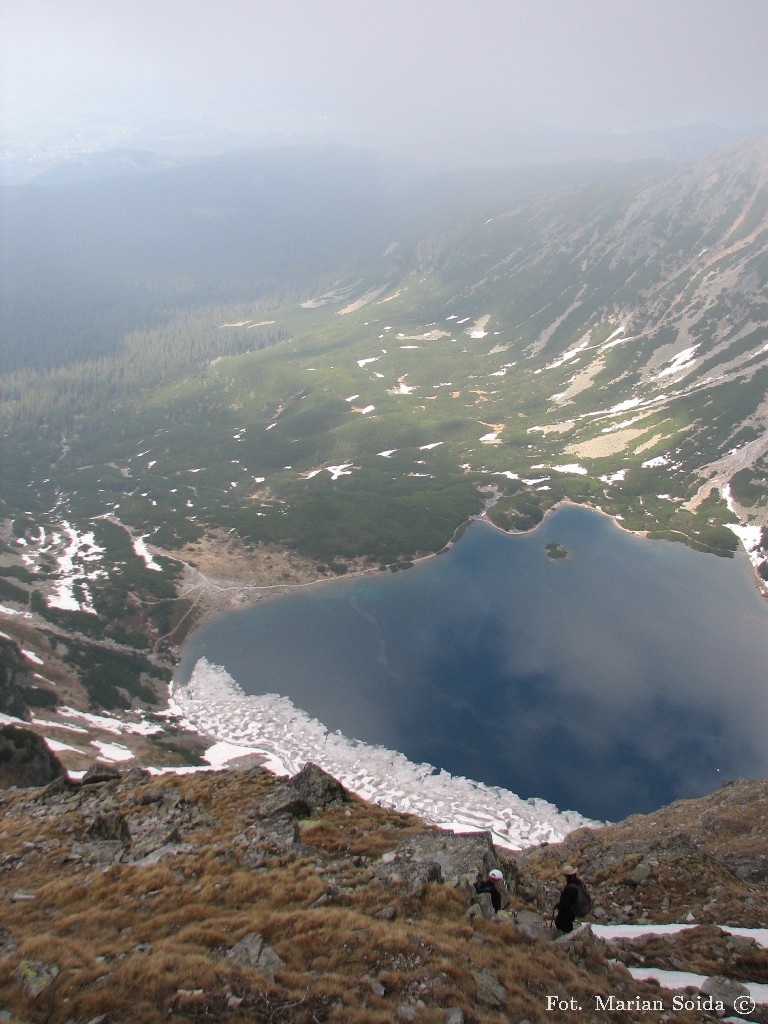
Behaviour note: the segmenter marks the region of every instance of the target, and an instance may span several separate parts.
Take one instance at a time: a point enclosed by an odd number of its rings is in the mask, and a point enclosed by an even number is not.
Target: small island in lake
[[[569,557],[569,552],[565,547],[556,542],[551,542],[546,545],[547,556],[551,559],[564,559]]]

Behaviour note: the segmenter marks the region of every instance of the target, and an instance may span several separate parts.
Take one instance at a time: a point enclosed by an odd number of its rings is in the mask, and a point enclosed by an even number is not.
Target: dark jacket
[[[579,890],[583,884],[577,876],[568,876],[566,884],[561,893],[556,908],[555,925],[560,932],[569,933],[573,930],[573,926],[576,915],[576,908]]]
[[[490,893],[492,905],[495,912],[501,911],[502,902],[501,894],[499,889],[490,879],[482,882],[475,882],[474,886],[476,893]]]

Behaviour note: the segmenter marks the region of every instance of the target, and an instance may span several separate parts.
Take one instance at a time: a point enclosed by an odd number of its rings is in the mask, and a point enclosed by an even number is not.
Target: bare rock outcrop
[[[0,789],[15,786],[24,788],[46,786],[55,779],[66,775],[66,771],[56,756],[50,750],[43,739],[32,731],[11,725],[2,725],[0,729]]]

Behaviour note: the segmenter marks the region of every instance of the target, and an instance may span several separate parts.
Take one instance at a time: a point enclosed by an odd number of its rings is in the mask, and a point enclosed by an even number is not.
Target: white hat
[[[561,871],[564,876],[574,876],[578,874],[577,870],[574,866],[570,864],[566,864]]]
[[[503,880],[503,873],[498,869],[492,869],[489,873],[489,878],[500,881]]]

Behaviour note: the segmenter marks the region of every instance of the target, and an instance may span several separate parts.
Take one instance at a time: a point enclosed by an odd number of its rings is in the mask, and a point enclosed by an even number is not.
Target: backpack
[[[575,913],[577,917],[584,917],[589,914],[592,908],[592,899],[583,883],[579,880],[576,886],[577,892],[574,907]]]

